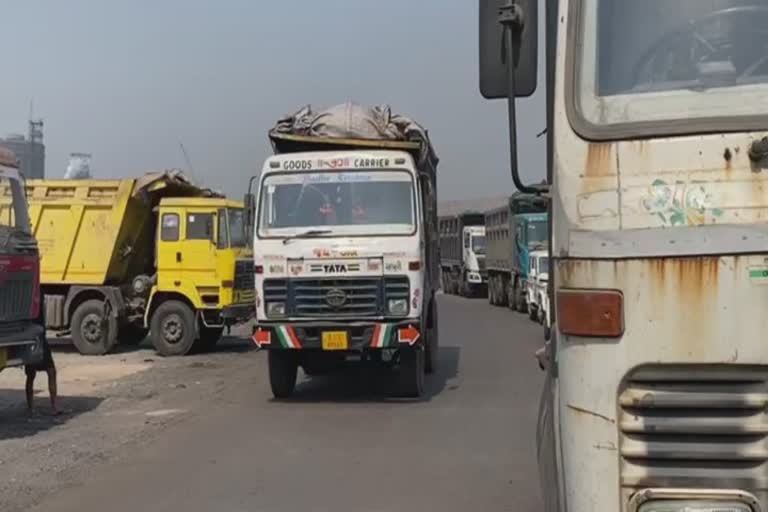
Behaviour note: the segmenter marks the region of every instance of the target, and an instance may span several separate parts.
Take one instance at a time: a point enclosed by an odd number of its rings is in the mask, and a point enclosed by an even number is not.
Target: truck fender
[[[186,295],[182,293],[173,292],[157,291],[156,287],[153,287],[149,297],[144,315],[144,327],[149,329],[152,315],[159,305],[168,300],[177,300],[188,305],[197,318],[198,310]]]
[[[92,287],[84,286],[72,286],[69,290],[64,305],[64,317],[66,325],[69,325],[73,311],[78,305],[87,300],[96,299],[107,301],[110,306],[112,314],[116,319],[122,316],[125,309],[125,302],[122,293],[119,288],[110,286],[96,286]]]

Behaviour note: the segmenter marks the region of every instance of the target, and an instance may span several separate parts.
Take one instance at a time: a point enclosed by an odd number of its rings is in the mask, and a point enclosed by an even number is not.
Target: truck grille
[[[9,274],[5,280],[0,284],[0,319],[8,321],[29,318],[32,305],[34,281],[34,274],[26,272]]]
[[[255,281],[253,269],[253,263],[249,260],[237,260],[235,266],[235,271],[234,288],[240,290],[254,290]]]
[[[289,316],[319,317],[328,316],[377,316],[383,314],[387,298],[409,298],[410,293],[408,277],[404,276],[383,278],[342,278],[320,279],[268,279],[264,281],[264,302],[286,301]],[[325,299],[331,290],[340,290],[346,298],[342,305],[334,307]]]
[[[666,366],[644,367],[632,373],[619,397],[619,419],[621,466],[622,487],[645,487],[740,488],[763,496],[768,486],[768,371],[765,367],[729,365],[725,366]]]

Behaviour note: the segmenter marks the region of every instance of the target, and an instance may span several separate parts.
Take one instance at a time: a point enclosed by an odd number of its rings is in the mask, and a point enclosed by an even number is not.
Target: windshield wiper
[[[283,241],[284,246],[292,240],[300,238],[309,238],[329,234],[333,231],[329,229],[311,229],[286,238]]]

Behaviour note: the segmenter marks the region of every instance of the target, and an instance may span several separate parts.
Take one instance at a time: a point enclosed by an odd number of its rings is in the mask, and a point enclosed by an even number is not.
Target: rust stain
[[[657,288],[664,288],[668,285],[673,286],[681,296],[691,299],[700,298],[707,294],[712,294],[716,289],[718,283],[719,269],[719,257],[698,257],[696,258],[659,258],[648,261],[649,277]]]
[[[585,167],[585,173],[586,177],[591,177],[595,178],[616,175],[614,151],[615,151],[615,145],[608,143],[590,143],[588,147],[588,152]]]
[[[723,157],[725,161],[725,164],[724,169],[728,176],[729,177],[730,177],[730,173],[733,169],[732,164],[733,155],[730,149],[731,148],[726,148],[724,152]]]
[[[615,425],[615,420],[609,417],[593,411],[583,408],[572,405],[573,404],[568,404],[567,407],[572,410],[578,413],[588,415],[608,422]]]

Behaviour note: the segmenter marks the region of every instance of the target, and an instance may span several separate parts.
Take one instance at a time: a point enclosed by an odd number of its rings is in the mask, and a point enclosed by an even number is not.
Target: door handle
[[[182,261],[182,257],[181,252],[176,252],[176,260],[177,262],[181,262]]]

